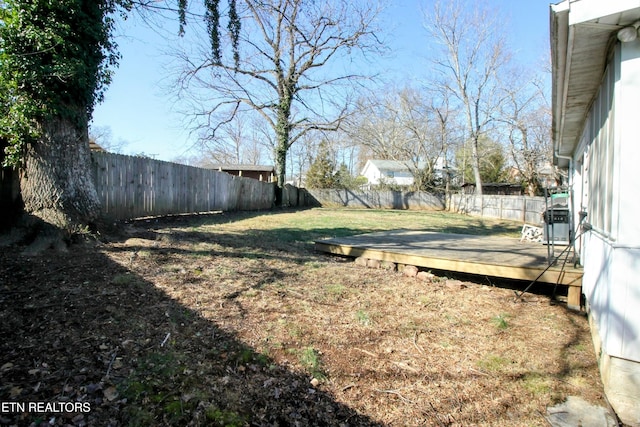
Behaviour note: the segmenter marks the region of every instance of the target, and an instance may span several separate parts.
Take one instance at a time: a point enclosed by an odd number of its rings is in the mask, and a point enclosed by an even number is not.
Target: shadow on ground
[[[312,386],[308,375],[281,366],[239,341],[232,331],[203,318],[197,313],[177,303],[151,283],[132,273],[106,256],[100,243],[94,242],[72,246],[66,253],[50,253],[29,257],[23,256],[19,247],[3,248],[0,256],[0,402],[12,404],[11,410],[0,412],[0,425],[98,425],[102,426],[187,425],[379,425],[374,421],[337,402],[332,396]],[[81,410],[62,412],[45,408],[43,412],[24,411],[14,403],[43,402],[51,403],[82,402]]]
[[[259,217],[267,223],[271,216],[289,212],[298,212],[294,210],[272,210],[268,211],[234,212],[226,213],[220,212],[195,215],[181,215],[133,220],[119,226],[125,233],[116,233],[123,239],[132,237],[153,240],[163,238],[157,234],[157,230],[164,230],[168,227],[172,228],[171,235],[172,240],[180,242],[200,242],[217,243],[228,249],[238,250],[239,256],[244,257],[256,250],[260,252],[264,249],[297,253],[299,264],[309,260],[308,255],[315,253],[313,242],[328,238],[337,238],[368,234],[381,231],[380,227],[373,221],[370,227],[320,226],[305,228],[292,226],[248,229],[243,228],[241,235],[228,232],[216,233],[216,227],[231,223]],[[501,236],[515,233],[512,224],[497,224],[476,220],[472,225],[466,226],[449,225],[436,228],[422,230],[454,235],[458,234],[467,235]],[[416,225],[403,220],[403,210],[392,213],[397,216],[397,229],[415,229]],[[181,248],[173,248],[174,253],[181,253]],[[203,232],[202,226],[207,229]]]

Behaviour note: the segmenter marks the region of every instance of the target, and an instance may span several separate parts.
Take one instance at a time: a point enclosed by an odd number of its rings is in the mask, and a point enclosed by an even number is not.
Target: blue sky
[[[114,142],[126,141],[123,152],[127,154],[146,154],[162,160],[172,160],[188,154],[195,140],[185,128],[183,116],[177,112],[168,87],[170,83],[168,68],[172,62],[165,52],[170,49],[172,35],[176,34],[178,28],[177,19],[160,22],[164,30],[154,30],[143,24],[140,18],[134,17],[119,25],[117,41],[122,58],[111,85],[106,92],[104,102],[95,108],[92,127],[109,127]],[[388,37],[393,55],[385,60],[385,77],[399,85],[409,82],[414,83],[428,79],[428,37],[424,28],[422,10],[429,7],[432,1],[392,0],[383,17],[392,29]],[[539,67],[549,50],[549,0],[485,0],[490,8],[502,11],[506,18],[504,31],[509,32],[509,42],[518,62],[524,65]]]

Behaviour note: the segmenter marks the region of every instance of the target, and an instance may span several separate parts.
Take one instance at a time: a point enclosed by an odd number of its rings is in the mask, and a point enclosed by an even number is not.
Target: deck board
[[[319,240],[315,242],[315,250],[340,255],[354,257],[362,256],[368,258],[433,269],[483,275],[521,280],[537,280],[543,283],[560,284],[569,286],[569,305],[579,305],[582,269],[574,268],[570,262],[562,270],[560,265],[555,265],[546,270],[548,266],[548,254],[546,246],[539,243],[523,242],[514,238],[441,233],[413,230],[400,229],[396,230],[345,237]],[[556,256],[561,252],[556,247]]]

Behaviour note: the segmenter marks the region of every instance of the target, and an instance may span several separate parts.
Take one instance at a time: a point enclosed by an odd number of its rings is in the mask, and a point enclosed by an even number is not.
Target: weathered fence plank
[[[275,184],[263,182],[253,179],[233,176],[226,173],[140,157],[128,156],[111,153],[93,152],[92,157],[93,176],[97,193],[102,203],[102,216],[111,219],[128,219],[147,216],[215,211],[252,210],[268,209],[272,207],[275,194]]]
[[[449,210],[466,214],[512,220],[534,225],[542,223],[542,214],[545,208],[545,202],[543,197],[518,196],[484,195],[480,196],[465,194],[455,194],[450,196],[449,206]]]
[[[341,207],[387,209],[438,210],[448,210],[472,215],[512,220],[534,225],[540,224],[545,206],[544,197],[496,195],[489,195],[477,196],[470,194],[454,194],[448,197],[424,192],[409,192],[382,190],[359,191],[342,189],[309,189],[308,194],[319,205],[329,207]]]
[[[360,191],[343,189],[308,189],[309,195],[316,199],[323,206],[331,206],[384,209],[408,209],[431,210],[445,210],[445,199],[444,195],[439,195],[423,192],[410,192],[379,190]]]

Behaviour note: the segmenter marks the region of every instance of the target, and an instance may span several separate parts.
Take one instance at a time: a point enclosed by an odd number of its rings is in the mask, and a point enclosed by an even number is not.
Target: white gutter
[[[556,77],[552,81],[552,114],[553,144],[555,157],[559,159],[565,158],[561,155],[558,155],[564,127],[564,106],[566,105],[567,93],[566,74],[570,64],[567,61],[567,51],[569,44],[569,39],[573,40],[569,33],[569,27],[568,23],[569,19],[570,1],[566,0],[564,2],[550,5],[550,39],[551,45],[553,73]]]

